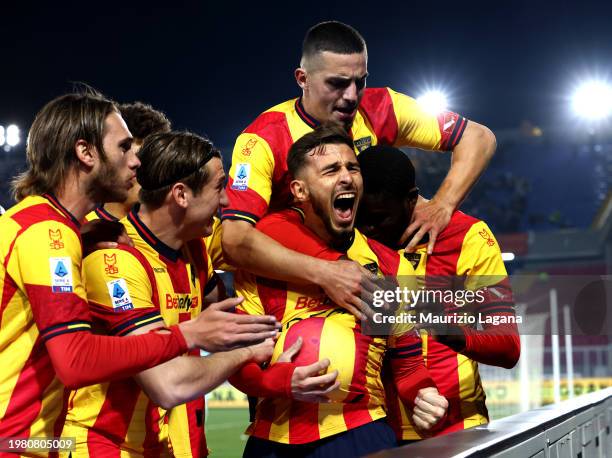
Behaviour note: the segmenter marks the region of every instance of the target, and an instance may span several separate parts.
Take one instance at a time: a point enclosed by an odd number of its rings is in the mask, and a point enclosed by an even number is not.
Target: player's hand
[[[321,375],[328,368],[330,363],[328,359],[324,359],[313,364],[306,366],[299,366],[294,370],[291,381],[291,388],[292,398],[303,402],[320,403],[327,403],[331,401],[328,395],[339,387],[340,383],[336,381],[338,374],[337,370]],[[281,354],[277,362],[291,362],[300,350],[302,346],[303,339],[299,336],[295,343]]]
[[[84,256],[98,249],[108,249],[117,248],[118,244],[123,244],[134,247],[133,242],[127,234],[124,225],[116,221],[110,221],[98,219],[84,224],[80,230],[83,243],[83,248]]]
[[[427,233],[429,234],[429,240],[427,248],[427,253],[432,254],[433,250],[438,234],[447,227],[455,208],[433,198],[432,200],[427,201],[419,199],[413,212],[412,221],[400,239],[401,246],[408,242],[405,251],[412,252]],[[408,240],[412,234],[414,234],[412,238]]]
[[[276,321],[275,316],[263,315],[245,315],[233,313],[234,308],[245,299],[241,298],[230,298],[220,302],[211,304],[194,319],[178,324],[190,348],[198,347],[210,352],[227,351],[236,348],[260,343],[269,338],[274,338],[282,325]]]
[[[438,390],[434,386],[420,389],[414,402],[414,407],[412,417],[415,426],[422,431],[429,431],[439,424],[446,414],[449,405],[447,399],[439,394]]]
[[[247,347],[251,353],[251,361],[261,364],[268,362],[271,358],[274,350],[275,344],[275,339],[269,338],[258,344]]]
[[[375,283],[377,277],[354,261],[345,260],[333,261],[335,262],[326,261],[322,264],[323,268],[319,285],[333,302],[351,313],[361,320],[372,317],[374,312],[370,307],[368,303],[377,287]]]

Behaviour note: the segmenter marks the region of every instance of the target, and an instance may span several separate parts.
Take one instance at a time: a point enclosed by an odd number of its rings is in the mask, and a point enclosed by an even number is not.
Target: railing
[[[557,404],[536,409],[494,421],[489,424],[450,434],[421,441],[417,443],[371,455],[370,458],[431,458],[489,457],[502,458],[599,458],[612,457],[612,436],[609,431],[612,424],[612,387],[604,390],[588,394]]]

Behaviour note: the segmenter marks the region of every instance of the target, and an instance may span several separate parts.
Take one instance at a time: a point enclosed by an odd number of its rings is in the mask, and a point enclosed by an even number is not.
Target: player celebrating
[[[282,350],[290,351],[300,336],[302,345],[295,362],[303,364],[315,363],[320,357],[327,356],[319,369],[328,369],[330,373],[317,377],[321,386],[302,391],[294,372],[290,380],[278,377],[275,382],[290,396],[267,397],[258,403],[255,421],[248,430],[251,435],[244,453],[244,457],[301,456],[307,452],[317,457],[338,456],[360,456],[394,446],[395,440],[384,420],[384,392],[380,377],[381,361],[388,344],[394,373],[403,375],[396,380],[402,400],[412,405],[416,402],[414,421],[425,429],[432,428],[444,415],[447,401],[439,395],[422,364],[420,339],[413,332],[390,338],[374,337],[363,334],[361,324],[354,316],[335,306],[317,286],[274,281],[239,270],[235,282],[236,290],[246,298],[240,309],[250,314],[274,313],[283,324],[283,332],[277,344],[276,355]],[[322,126],[298,140],[290,149],[288,163],[292,175],[291,190],[301,207],[270,214],[258,222],[258,229],[291,248],[297,247],[322,259],[338,260],[346,250],[348,257],[380,275],[409,275],[414,273],[410,264],[396,252],[369,240],[353,230],[355,213],[362,191],[362,182],[351,138],[340,128]],[[240,387],[240,380],[232,379]]]
[[[366,89],[367,69],[367,48],[361,35],[350,26],[334,21],[317,24],[308,31],[304,40],[300,67],[295,72],[296,81],[302,90],[302,96],[277,105],[263,113],[238,137],[234,148],[228,188],[229,205],[223,212],[223,248],[228,260],[238,266],[271,278],[319,285],[338,304],[358,315],[358,309],[368,310],[359,299],[363,281],[367,275],[364,270],[348,262],[332,263],[300,255],[283,248],[251,227],[269,210],[282,207],[291,201],[286,159],[289,148],[293,142],[323,122],[339,122],[352,136],[357,153],[371,145],[381,144],[410,146],[433,150],[453,150],[452,166],[438,193],[430,202],[424,203],[416,209],[412,224],[406,221],[406,235],[416,232],[408,247],[413,247],[426,232],[430,233],[429,251],[433,247],[437,233],[445,227],[454,211],[486,166],[495,149],[495,139],[489,129],[454,113],[444,112],[436,117],[423,112],[413,99],[388,88]]]
[[[131,136],[114,103],[97,94],[66,94],[53,100],[37,114],[29,134],[27,149],[28,169],[13,182],[14,194],[18,203],[0,217],[0,283],[2,301],[0,305],[0,410],[0,437],[28,438],[33,437],[51,438],[60,434],[63,423],[63,395],[65,386],[73,388],[127,377],[166,361],[209,341],[210,327],[200,318],[144,335],[125,338],[98,336],[91,333],[91,318],[85,296],[85,287],[81,278],[82,258],[79,223],[98,201],[123,200],[132,185],[139,162],[131,150]]]
[[[136,102],[129,104],[123,104],[119,105],[119,111],[133,137],[132,144],[132,148],[137,155],[145,139],[150,135],[168,132],[171,130],[171,124],[165,114],[142,102]],[[138,203],[138,197],[140,186],[136,181],[130,190],[126,199],[122,202],[110,202],[100,206],[86,216],[86,220],[102,219],[112,221],[117,221],[126,216],[134,204]]]
[[[213,272],[202,238],[212,233],[212,220],[220,205],[226,203],[224,184],[225,177],[220,154],[209,141],[190,133],[169,132],[148,137],[139,155],[143,163],[137,177],[141,187],[140,202],[121,222],[135,245],[96,251],[84,259],[84,271],[87,278],[87,295],[95,322],[109,334],[121,336],[146,333],[163,322],[167,326],[196,317],[201,313],[203,298],[216,283],[210,282]],[[160,456],[168,453],[183,457],[207,456],[203,422],[204,394],[218,385],[247,361],[265,362],[271,356],[273,341],[264,344],[219,353],[203,358],[197,352],[176,359],[127,379],[81,389],[72,395],[63,436],[77,438],[77,449],[72,456]],[[248,324],[237,330],[232,343],[251,342],[257,333],[269,328],[259,317],[234,316],[234,320]],[[242,299],[229,299],[221,303],[210,305],[203,313],[212,322],[220,311],[234,307]],[[233,330],[232,324],[217,322],[218,329],[211,329],[211,343],[215,340],[213,335]],[[210,345],[206,351],[222,351],[226,346]],[[268,337],[274,337],[277,331],[270,331]]]
[[[477,362],[509,368],[515,365],[520,355],[520,343],[516,323],[484,324],[484,329],[480,331],[468,326],[461,326],[454,330],[429,328],[430,334],[423,336],[423,353],[426,365],[440,391],[449,401],[448,415],[437,431],[441,434],[476,426],[488,422],[484,391],[480,379]],[[417,276],[423,279],[426,287],[428,282],[452,281],[457,278],[465,278],[463,287],[467,290],[483,289],[485,301],[475,304],[470,312],[484,316],[514,316],[514,306],[506,272],[498,244],[486,223],[456,210],[452,216],[449,224],[439,235],[433,253],[428,255],[425,242],[418,245],[416,252],[408,255],[414,264]],[[417,202],[418,192],[415,183],[415,171],[409,158],[399,149],[387,146],[372,146],[358,156],[364,183],[364,194],[357,218],[357,226],[364,234],[392,248],[401,249],[401,236]],[[389,418],[400,440],[418,440],[424,435],[408,421],[405,406],[388,391]],[[446,313],[462,311],[453,304],[449,304]]]

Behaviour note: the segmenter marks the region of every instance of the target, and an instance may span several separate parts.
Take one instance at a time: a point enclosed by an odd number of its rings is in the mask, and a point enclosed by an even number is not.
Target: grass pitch
[[[249,423],[249,416],[248,409],[242,408],[209,408],[206,420],[206,436],[208,447],[211,452],[210,458],[237,458],[241,457],[247,438],[243,433]]]

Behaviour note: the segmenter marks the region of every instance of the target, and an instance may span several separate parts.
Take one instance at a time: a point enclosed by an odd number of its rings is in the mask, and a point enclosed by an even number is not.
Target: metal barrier
[[[610,430],[612,423],[612,387],[601,391],[591,393],[554,405],[547,406],[494,421],[489,424],[450,434],[421,441],[417,443],[371,455],[370,458],[415,458],[480,457],[513,458],[612,458],[612,437]]]

